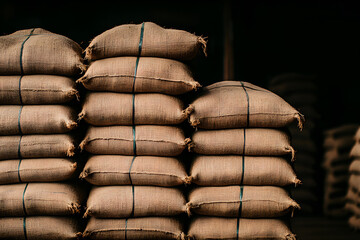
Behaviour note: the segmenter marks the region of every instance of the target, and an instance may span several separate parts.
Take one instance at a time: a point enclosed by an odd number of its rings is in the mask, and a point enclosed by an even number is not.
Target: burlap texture
[[[0,104],[21,104],[25,105],[30,104],[60,104],[67,103],[78,97],[78,92],[75,86],[75,82],[70,78],[62,76],[48,75],[26,75],[24,76],[0,76]]]
[[[84,197],[80,190],[69,184],[57,183],[29,183],[26,188],[25,182],[20,184],[0,185],[0,202],[3,202],[0,206],[0,216],[15,216],[54,215],[72,215],[80,212],[80,205],[82,202]]]
[[[240,186],[227,186],[225,187],[203,187],[195,188],[189,195],[189,201],[187,205],[191,212],[201,215],[213,216],[230,217],[257,218],[270,218],[283,216],[294,211],[296,209],[300,209],[300,207],[295,201],[290,198],[288,193],[283,188],[270,186],[244,186],[243,189],[242,202],[240,199]],[[241,201],[241,212],[239,214],[239,208]]]
[[[220,155],[237,154],[252,155],[275,156],[290,154],[294,157],[294,150],[291,146],[289,137],[285,132],[276,129],[254,128],[247,129],[209,130],[198,131],[193,134],[191,147],[195,153],[207,155]],[[245,153],[244,150],[244,145],[245,147]]]
[[[24,232],[24,227],[26,230],[26,235],[28,240],[73,240],[77,239],[81,230],[78,219],[74,218],[62,217],[54,217],[36,216],[31,217],[26,217],[24,222],[24,218],[0,218],[0,239],[25,239]]]
[[[94,185],[138,185],[169,186],[174,186],[181,185],[185,183],[190,183],[190,180],[186,173],[185,169],[182,163],[177,158],[163,157],[141,156],[132,157],[134,156],[108,155],[96,155],[89,158],[80,176],[82,178]]]
[[[83,235],[86,239],[103,240],[159,240],[157,239],[166,240],[185,240],[184,237],[182,222],[172,218],[158,217],[148,217],[146,218],[128,218],[126,223],[126,219],[101,219],[91,218],[88,223]]]
[[[76,113],[70,106],[54,105],[27,105],[23,106],[17,105],[2,105],[0,108],[0,135],[33,134],[48,134],[65,133],[77,127],[76,118]]]
[[[292,184],[296,185],[301,183],[300,181],[296,176],[294,171],[288,161],[282,158],[274,157],[258,157],[244,156],[244,168],[243,170],[242,156],[212,156],[198,155],[194,160],[191,167],[190,174],[193,183],[203,186],[214,186],[237,185],[241,184],[248,185],[256,185],[260,186],[264,185],[281,186],[286,186]]]
[[[182,30],[170,29],[163,28],[151,22],[144,22],[141,56],[147,56],[185,60],[189,60],[194,58],[199,52],[202,47],[205,53],[206,46],[206,42],[203,38]],[[94,38],[86,49],[86,59],[93,60],[112,57],[125,56],[137,56],[139,53],[139,46],[142,24],[128,24],[115,27],[102,33]]]
[[[262,239],[285,240],[296,240],[295,235],[291,233],[289,228],[282,220],[276,219],[252,219],[240,218],[238,223],[236,218],[227,218],[205,217],[197,217],[191,222],[188,234],[191,240],[208,240],[212,239],[223,240],[257,240]]]
[[[84,76],[77,81],[82,83],[86,89],[94,91],[127,92],[134,92],[138,93],[145,92],[149,92],[162,93],[172,95],[176,95],[183,94],[192,90],[196,90],[201,85],[193,79],[191,72],[186,65],[180,62],[173,60],[161,58],[144,57],[140,58],[137,66],[136,77],[134,81],[134,79],[137,57],[117,57],[115,58],[111,58],[99,60],[91,63]]]
[[[0,75],[14,75],[47,74],[71,76],[79,74],[82,70],[84,68],[82,62],[82,50],[80,46],[69,38],[56,34],[40,28],[20,30],[9,35],[1,36],[0,39],[0,52],[2,53],[0,56]],[[22,65],[23,73],[21,70],[21,64]]]
[[[360,175],[360,160],[359,158],[354,160],[353,160],[351,164],[350,163],[349,171],[350,173]]]
[[[280,97],[273,93],[267,90],[246,82],[230,81],[223,81],[211,85],[205,88],[203,94],[198,97],[192,104],[194,111],[190,116],[190,122],[192,126],[207,129],[241,128],[242,127],[266,127],[273,128],[284,127],[297,120],[301,129],[304,120],[303,116]]]
[[[177,156],[184,150],[188,140],[185,139],[183,131],[178,127],[147,125],[140,125],[135,127],[136,155],[161,156]],[[95,154],[103,154],[107,155],[111,154],[120,155],[134,155],[134,134],[133,127],[129,126],[112,126],[108,127],[89,127],[87,134],[84,140],[81,142],[80,147],[90,153]]]
[[[0,161],[0,184],[18,183],[21,179],[22,182],[47,182],[64,181],[69,179],[73,177],[75,172],[77,168],[77,163],[69,159],[65,158],[39,158],[41,159],[4,160]]]
[[[171,216],[178,215],[186,211],[186,202],[185,198],[180,190],[175,188],[171,188],[148,186],[134,186],[134,193],[132,190],[132,186],[105,186],[101,187],[93,187],[89,195],[87,202],[87,209],[84,216],[92,216],[98,218],[123,218],[130,217],[133,212],[133,217],[154,216]]]
[[[162,94],[152,93],[138,94],[134,95],[125,93],[92,93],[88,94],[85,100],[82,111],[79,115],[80,118],[84,118],[87,123],[97,126],[122,125],[140,125],[144,124],[163,125],[172,125],[182,123],[188,116],[188,110],[184,110],[184,106],[181,100],[175,97]],[[133,117],[133,109],[135,114]]]
[[[360,230],[360,216],[351,216],[353,217],[349,218],[349,222],[348,220],[350,226],[355,229],[358,230]]]
[[[22,158],[57,158],[73,156],[75,148],[73,137],[69,135],[63,134],[54,134],[50,135],[35,135],[13,136],[0,136],[0,159],[18,159],[20,154]]]

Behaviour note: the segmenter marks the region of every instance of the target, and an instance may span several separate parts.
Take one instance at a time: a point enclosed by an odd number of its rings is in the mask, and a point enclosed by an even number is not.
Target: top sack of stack
[[[17,31],[9,35],[3,36],[0,37],[0,75],[17,75],[40,74],[45,74],[71,76],[80,74],[84,68],[82,61],[82,49],[77,43],[66,37],[48,31],[40,28],[29,29]]]
[[[284,127],[297,120],[299,128],[302,129],[304,118],[300,113],[279,96],[267,90],[246,82],[232,81],[222,81],[204,88],[202,93],[191,105],[194,110],[190,117],[190,122],[192,126],[204,129],[223,129],[249,127],[274,128]]]

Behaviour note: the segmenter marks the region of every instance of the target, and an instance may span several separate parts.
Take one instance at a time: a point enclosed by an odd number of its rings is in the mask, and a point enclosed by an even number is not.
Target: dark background
[[[246,1],[231,1],[234,36],[235,79],[251,82],[267,88],[268,80],[279,73],[290,72],[316,74],[319,87],[319,106],[323,116],[322,127],[327,128],[350,122],[359,123],[360,113],[359,53],[360,33],[360,1],[311,1],[297,0],[287,1],[250,0]],[[0,1],[0,34],[8,34],[20,29],[39,27],[67,36],[79,43],[85,48],[91,39],[109,28],[126,23],[140,23],[144,21],[152,21],[164,27],[183,29],[197,34],[209,37],[207,58],[201,57],[189,64],[192,68],[197,79],[204,86],[223,79],[223,1],[181,1],[102,1],[88,2],[49,1],[42,3],[31,1]]]

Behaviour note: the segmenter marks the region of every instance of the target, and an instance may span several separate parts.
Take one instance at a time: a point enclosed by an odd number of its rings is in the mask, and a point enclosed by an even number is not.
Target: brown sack
[[[323,134],[327,137],[340,138],[346,136],[353,136],[359,127],[359,125],[355,124],[349,124],[345,125],[342,125],[342,126],[326,130]]]
[[[78,189],[73,186],[68,184],[58,183],[21,183],[23,184],[0,185],[0,202],[3,202],[0,206],[0,217],[9,216],[22,216],[45,215],[71,215],[80,212],[80,205],[83,199]]]
[[[93,187],[90,192],[87,204],[87,209],[84,216],[92,216],[98,218],[123,218],[132,217],[155,216],[171,216],[178,215],[186,211],[186,202],[185,198],[180,190],[175,188],[171,188],[147,186],[106,186],[102,187]]]
[[[79,233],[81,230],[78,219],[74,218],[62,217],[55,217],[33,216],[35,217],[17,218],[0,218],[0,239],[14,240],[17,239],[25,239],[24,230],[26,230],[26,235],[28,240],[74,240],[78,239]]]
[[[288,154],[292,154],[292,159],[294,159],[294,150],[291,146],[289,137],[284,131],[273,129],[263,129],[259,128],[247,129],[242,129],[213,130],[203,131],[198,131],[193,134],[191,147],[194,152],[199,154],[212,155],[242,154],[247,155],[256,155],[275,156]]]
[[[23,106],[17,105],[4,105],[0,107],[0,135],[34,134],[43,134],[66,133],[73,129],[77,126],[76,119],[76,112],[68,106],[56,105],[27,105]]]
[[[107,155],[111,154],[118,155],[134,155],[134,151],[136,148],[136,155],[163,156],[177,156],[184,150],[186,145],[189,140],[185,139],[183,131],[178,127],[147,125],[140,125],[133,128],[132,126],[121,126],[99,127],[89,127],[87,134],[84,140],[81,142],[80,147],[93,154],[103,154]],[[134,132],[135,134],[135,145],[134,142]]]
[[[203,187],[195,188],[189,195],[189,201],[187,204],[187,208],[192,212],[201,215],[214,216],[231,217],[254,218],[267,218],[280,217],[292,212],[296,209],[300,209],[300,207],[295,201],[290,198],[288,193],[283,188],[270,186],[243,186],[243,191],[241,195],[241,186],[228,186],[226,187]]]
[[[360,159],[356,159],[354,160],[353,160],[349,168],[349,171],[350,173],[360,175]]]
[[[191,222],[188,234],[190,239],[197,240],[210,240],[208,239],[227,240],[243,239],[250,240],[268,239],[279,240],[296,240],[295,235],[291,233],[289,227],[282,221],[278,219],[248,219],[240,218],[239,221],[235,218],[227,218],[205,217],[197,217]]]
[[[0,159],[17,159],[20,157],[25,159],[28,158],[55,158],[62,157],[73,156],[75,148],[73,139],[70,135],[62,134],[54,134],[50,135],[35,135],[13,136],[0,136]]]
[[[350,226],[355,229],[358,230],[360,230],[360,216],[351,216],[353,217],[349,218],[349,222],[348,220]]]
[[[191,167],[190,174],[193,183],[203,186],[240,185],[238,184],[251,185],[262,185],[285,186],[292,184],[296,185],[300,183],[295,174],[294,171],[288,161],[282,158],[274,157],[257,157],[245,156],[243,161],[243,156],[196,156]]]
[[[63,158],[43,158],[39,159],[4,160],[0,161],[0,184],[18,183],[21,179],[21,182],[47,182],[64,181],[70,179],[74,174],[77,168],[77,163],[69,159]]]
[[[207,129],[239,128],[244,127],[267,127],[271,128],[284,127],[297,120],[301,129],[304,120],[302,115],[281,98],[275,94],[267,90],[246,82],[232,81],[224,81],[216,83],[204,88],[204,93],[197,98],[192,104],[194,111],[190,116],[190,122],[192,126]]]
[[[350,152],[350,157],[356,158],[360,158],[360,140],[357,140]]]
[[[139,53],[139,44],[141,37],[141,28],[143,27],[142,43],[141,48],[141,56],[147,56],[185,60],[189,60],[194,58],[200,52],[201,46],[206,52],[206,42],[203,38],[182,30],[170,29],[165,29],[152,22],[146,22],[142,24],[128,24],[115,27],[102,33],[94,38],[86,49],[86,59],[93,60],[112,57],[123,56],[137,56]]]
[[[184,237],[182,222],[172,218],[158,217],[147,217],[145,218],[112,219],[103,219],[91,218],[88,223],[83,235],[86,239],[101,240],[171,240],[185,240]]]
[[[79,74],[83,70],[82,57],[82,49],[77,43],[66,37],[48,31],[40,28],[20,30],[9,35],[3,36],[0,37],[0,52],[2,53],[0,56],[0,75],[16,75],[47,74],[71,76]]]
[[[144,124],[163,125],[181,124],[188,116],[190,109],[185,110],[182,101],[175,97],[162,94],[151,93],[145,94],[135,94],[135,95],[124,93],[108,93],[91,93],[87,95],[82,111],[79,115],[79,118],[84,118],[87,123],[97,126],[122,125],[140,125]],[[133,112],[136,115],[133,117]]]
[[[0,104],[23,104],[60,104],[67,103],[74,99],[79,97],[78,91],[76,90],[75,83],[72,79],[64,76],[46,75],[28,75],[24,76],[0,76]]]
[[[360,192],[360,175],[356,175],[352,174],[349,179],[349,185],[352,190],[356,192]]]
[[[145,57],[139,58],[135,79],[134,79],[137,57],[118,57],[99,60],[91,63],[91,64],[84,76],[77,81],[82,83],[86,89],[94,91],[127,92],[151,92],[162,93],[172,95],[176,95],[183,94],[192,90],[196,90],[201,85],[193,79],[191,72],[185,64],[175,60],[160,58]]]
[[[82,173],[80,174],[80,178],[83,178],[90,183],[94,185],[142,185],[165,186],[165,187],[181,185],[185,183],[190,183],[190,179],[186,174],[183,164],[176,158],[164,157],[140,156],[103,155],[96,155],[89,158]]]
[[[353,202],[348,202],[345,204],[345,208],[347,211],[355,215],[360,217],[360,204],[357,204]],[[345,209],[340,209],[343,211]]]

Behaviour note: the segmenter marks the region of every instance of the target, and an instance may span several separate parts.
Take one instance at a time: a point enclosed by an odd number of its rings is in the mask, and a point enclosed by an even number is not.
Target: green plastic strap
[[[23,225],[24,239],[26,240],[29,238],[27,238],[26,223],[26,217],[24,217],[23,220]]]
[[[134,161],[136,157],[137,156],[133,156],[130,166],[128,175],[129,175],[130,184],[133,185],[132,179],[131,176],[131,171]]]
[[[135,196],[134,189],[134,185],[130,185],[132,186],[132,211],[130,215],[130,217],[134,217],[134,213],[135,203]]]
[[[30,33],[27,37],[22,43],[20,51],[20,65],[21,75],[24,75],[23,64],[22,60],[23,56],[23,51],[25,42],[32,36],[35,29],[36,28],[33,28]]]
[[[27,214],[25,206],[25,193],[27,189],[29,183],[26,183],[23,193],[22,200],[23,211],[25,216],[27,216]]]
[[[127,228],[128,218],[126,218],[125,223],[125,240],[127,240]]]
[[[21,114],[23,107],[23,105],[21,105],[18,113],[18,130],[20,135],[23,135],[21,128],[20,119],[21,121]]]
[[[239,240],[239,231],[240,219],[242,210],[242,206],[243,192],[243,186],[240,186],[240,203],[238,211],[237,226],[237,230],[236,237],[237,235],[236,239]]]
[[[20,166],[22,161],[21,150],[21,145],[22,135],[20,135],[18,146],[18,156],[19,160],[18,169],[18,179],[21,184],[22,181],[20,175]]]

